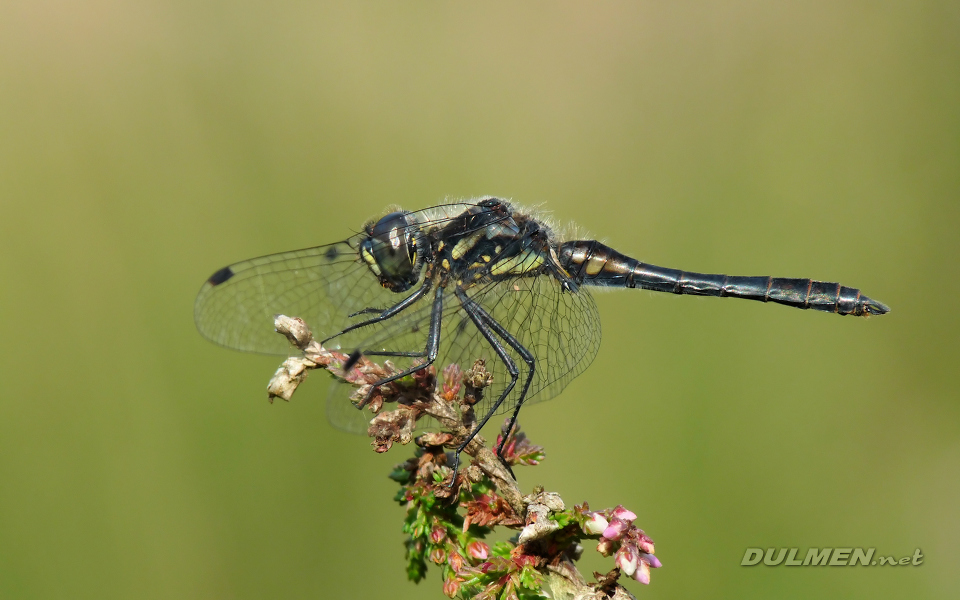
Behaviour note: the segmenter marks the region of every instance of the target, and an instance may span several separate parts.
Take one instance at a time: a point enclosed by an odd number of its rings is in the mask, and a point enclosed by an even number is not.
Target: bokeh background
[[[263,388],[279,360],[225,351],[201,339],[191,320],[194,295],[211,271],[242,258],[342,239],[392,203],[416,209],[450,198],[492,194],[543,208],[642,260],[687,270],[811,277],[856,286],[894,308],[889,316],[862,321],[756,303],[625,291],[598,296],[605,335],[598,359],[562,396],[524,411],[522,425],[549,453],[544,465],[517,473],[524,488],[539,484],[597,508],[623,503],[637,512],[666,566],[633,592],[645,598],[955,598],[960,531],[960,412],[957,298],[960,293],[960,4],[955,2],[471,3],[34,1],[0,3],[0,598],[443,598],[437,573],[418,586],[404,580],[400,508],[386,474],[410,449],[375,456],[365,439],[337,432],[324,421],[325,378],[312,378],[289,404],[268,405]],[[745,547],[874,547],[883,555],[925,554],[920,567],[740,567]]]

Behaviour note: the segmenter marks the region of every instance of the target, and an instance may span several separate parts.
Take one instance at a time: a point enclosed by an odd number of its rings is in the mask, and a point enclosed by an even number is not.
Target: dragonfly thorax
[[[420,278],[423,262],[423,253],[419,251],[423,244],[423,236],[417,223],[406,212],[394,212],[385,216],[373,224],[366,227],[368,237],[361,242],[359,249],[360,256],[368,267],[379,280],[381,285],[385,288],[398,293],[410,289]]]

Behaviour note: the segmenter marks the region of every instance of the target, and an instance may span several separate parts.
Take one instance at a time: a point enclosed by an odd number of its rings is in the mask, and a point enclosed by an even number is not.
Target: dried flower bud
[[[443,592],[446,596],[450,598],[454,598],[459,591],[460,583],[456,577],[452,577],[445,580],[443,586]]]
[[[475,541],[467,544],[467,552],[473,559],[483,560],[487,559],[489,555],[489,547],[483,542],[479,541]]]
[[[291,357],[284,361],[282,365],[278,368],[268,385],[268,400],[272,403],[274,398],[279,397],[288,402],[297,388],[305,379],[307,375],[307,366],[300,357]]]
[[[422,447],[440,447],[454,439],[452,434],[444,432],[429,432],[417,437],[417,443]]]
[[[592,535],[598,535],[603,533],[607,528],[609,524],[607,520],[599,512],[594,512],[587,521],[584,522],[582,527],[585,533]]]
[[[618,544],[618,543],[613,541],[606,538],[601,538],[598,543],[597,550],[601,555],[606,556],[610,556],[615,550]]]
[[[430,560],[439,565],[445,563],[447,558],[445,550],[442,548],[435,548],[430,554]]]
[[[384,402],[384,397],[379,391],[374,393],[369,402],[367,403],[366,408],[373,413],[379,413],[382,407]]]
[[[351,394],[350,399],[351,403],[358,408],[360,408],[360,403],[364,401],[368,394],[374,389],[370,384],[365,384],[360,386]]]
[[[459,573],[463,569],[465,562],[463,556],[457,552],[451,550],[448,557],[448,564],[453,571]]]
[[[481,481],[483,477],[483,473],[479,466],[472,464],[467,467],[465,471],[466,477],[469,481],[476,483]]]
[[[443,394],[443,398],[448,401],[454,400],[459,393],[461,388],[463,375],[461,368],[456,363],[452,363],[442,370],[443,383],[442,386]]]
[[[290,317],[280,314],[275,315],[275,330],[279,333],[283,334],[290,342],[301,350],[304,350],[309,343],[314,340],[312,334],[309,328],[302,319],[295,317]]]

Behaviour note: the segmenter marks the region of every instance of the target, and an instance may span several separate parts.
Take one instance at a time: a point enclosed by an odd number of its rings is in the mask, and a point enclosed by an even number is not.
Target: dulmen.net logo
[[[747,548],[741,562],[741,566],[752,566],[761,564],[769,566],[917,566],[922,564],[923,556],[918,547],[912,555],[899,557],[889,556],[875,556],[875,548],[810,548],[802,555],[799,548]]]

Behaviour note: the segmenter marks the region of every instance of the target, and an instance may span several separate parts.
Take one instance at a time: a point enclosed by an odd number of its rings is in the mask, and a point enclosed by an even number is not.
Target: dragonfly
[[[201,335],[222,346],[248,352],[289,355],[289,342],[273,330],[274,315],[284,314],[304,319],[324,347],[350,354],[342,368],[347,371],[363,356],[395,361],[396,372],[372,384],[367,397],[356,404],[346,399],[354,389],[344,382],[334,383],[327,405],[327,417],[336,428],[353,432],[366,432],[370,412],[360,410],[377,388],[435,365],[469,365],[482,358],[494,380],[474,409],[480,417],[468,438],[455,450],[454,473],[462,451],[493,415],[510,413],[508,431],[512,429],[523,406],[555,397],[594,361],[601,338],[601,321],[590,287],[635,288],[684,295],[740,298],[844,315],[865,316],[886,314],[890,308],[849,286],[807,279],[696,273],[646,264],[595,240],[564,240],[540,217],[493,196],[470,201],[454,202],[414,211],[395,210],[366,224],[359,233],[335,243],[254,258],[219,269],[205,281],[195,302],[195,321]],[[508,436],[504,436],[496,452],[500,457]]]

